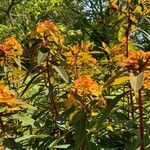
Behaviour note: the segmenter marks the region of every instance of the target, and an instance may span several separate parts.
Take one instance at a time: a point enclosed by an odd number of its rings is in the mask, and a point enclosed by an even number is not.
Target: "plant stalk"
[[[140,148],[141,146],[140,150],[144,150],[144,129],[143,116],[143,106],[142,102],[141,89],[138,91],[138,95],[139,107],[139,111],[140,123],[139,127],[140,131],[140,135],[141,143]]]
[[[54,121],[55,121],[58,115],[57,107],[56,107],[54,95],[53,91],[54,93],[53,89],[50,79],[51,75],[50,74],[50,69],[52,69],[50,65],[49,64],[49,60],[47,60],[46,63],[47,68],[48,82],[48,87],[49,85],[48,89],[49,87],[49,92],[48,97],[50,101],[52,108],[52,112]]]

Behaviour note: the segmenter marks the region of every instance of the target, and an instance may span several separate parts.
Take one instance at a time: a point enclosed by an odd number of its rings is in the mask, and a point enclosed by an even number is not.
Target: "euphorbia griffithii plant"
[[[136,120],[140,120],[141,138],[141,149],[143,150],[144,146],[143,142],[144,138],[143,113],[143,104],[141,100],[141,94],[150,89],[150,85],[148,82],[150,79],[149,74],[150,56],[148,52],[137,50],[132,47],[133,42],[132,38],[138,29],[136,26],[141,15],[147,16],[148,11],[147,6],[147,1],[133,1],[127,0],[119,1],[115,1],[110,1],[110,9],[118,13],[118,18],[117,22],[120,22],[118,34],[118,41],[112,39],[113,42],[108,45],[103,42],[103,47],[107,46],[102,50],[106,51],[110,58],[105,58],[101,51],[94,51],[94,42],[86,41],[82,41],[79,43],[67,45],[57,26],[52,22],[48,20],[40,22],[36,25],[34,30],[29,33],[25,43],[28,45],[25,53],[21,44],[13,37],[8,38],[0,45],[1,59],[1,64],[5,70],[8,69],[5,79],[10,88],[18,86],[20,97],[25,98],[38,108],[38,110],[32,114],[36,121],[33,129],[31,126],[26,130],[21,132],[25,136],[26,132],[30,138],[31,137],[30,141],[36,141],[33,147],[27,142],[22,142],[22,144],[27,143],[27,148],[33,148],[38,147],[42,149],[52,148],[56,146],[57,142],[64,143],[69,143],[76,150],[84,150],[89,148],[91,143],[90,139],[96,147],[101,145],[103,133],[111,139],[112,135],[118,135],[112,131],[122,127],[121,125],[116,126],[114,125],[121,121],[115,116],[121,112],[128,119],[124,119],[123,125],[126,126],[130,118],[130,107],[134,112],[134,103],[131,103],[135,95],[141,116]],[[6,89],[4,85],[0,83],[0,103],[7,108],[7,111],[20,109],[24,107],[23,102],[14,94],[10,90]],[[144,85],[144,89],[141,84],[139,88],[133,89],[136,95],[132,91],[132,89],[128,81],[131,77],[135,79],[143,76],[143,71],[145,78],[139,83]],[[19,61],[23,53],[26,57],[27,65]],[[35,136],[39,133],[44,133],[48,134],[45,139],[40,140],[41,136]],[[124,130],[129,132],[127,127],[120,132],[125,133]],[[112,111],[118,102],[119,102],[118,106],[114,110],[114,114]],[[108,123],[110,133],[106,131]],[[24,136],[22,139],[22,135],[17,135],[24,141]],[[68,141],[67,133],[71,135]],[[20,79],[23,79],[23,82],[19,83]],[[28,95],[28,89],[32,90]],[[105,140],[113,143],[113,140]],[[135,80],[131,83],[138,82],[139,81]],[[136,122],[134,116],[131,118]],[[100,129],[105,129],[101,133]],[[88,136],[90,132],[93,136]],[[114,126],[114,130],[111,125],[112,123]],[[125,91],[129,89],[129,93]],[[24,68],[20,65],[25,65]],[[24,77],[24,72],[27,75]],[[145,10],[141,11],[143,7]],[[34,91],[34,86],[36,90]]]
[[[82,74],[86,74],[83,72],[87,72],[89,73],[88,69],[89,70],[91,71],[91,70],[96,63],[96,59],[90,54],[90,52],[93,48],[91,47],[93,47],[93,43],[92,43],[88,41],[84,42],[85,41],[81,41],[80,43],[73,46],[67,49],[69,50],[65,51],[64,52],[63,54],[66,58],[66,60],[72,75],[76,78],[80,75]]]

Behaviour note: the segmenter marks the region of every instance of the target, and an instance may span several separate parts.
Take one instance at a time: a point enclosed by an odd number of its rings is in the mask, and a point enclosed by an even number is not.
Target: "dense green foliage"
[[[1,0],[0,3],[0,92],[0,150],[5,148],[9,150],[51,150],[55,149],[80,150],[125,150],[150,149],[150,123],[149,119],[150,107],[149,96],[150,82],[150,32],[149,28],[150,18],[150,7],[149,0],[48,0]]]

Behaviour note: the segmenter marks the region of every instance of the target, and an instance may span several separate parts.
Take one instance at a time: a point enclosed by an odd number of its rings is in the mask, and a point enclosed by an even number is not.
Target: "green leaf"
[[[109,55],[111,49],[110,48],[106,43],[102,42],[102,45],[105,51],[108,52]]]
[[[39,135],[25,135],[14,140],[17,142],[18,142],[30,139],[33,138],[31,139],[43,138],[41,139],[49,137],[49,135],[41,134]]]
[[[42,53],[40,50],[38,53],[37,59],[37,63],[40,64],[45,60],[48,55],[48,53]]]
[[[74,147],[75,150],[79,150],[81,146],[86,139],[86,116],[85,112],[81,112],[84,114],[82,116],[75,125],[75,149]]]
[[[13,58],[16,63],[18,66],[21,71],[21,62],[20,57],[16,58],[15,57]]]
[[[4,138],[3,147],[4,145],[7,149],[8,150],[8,149],[11,150],[23,150],[23,146],[19,143],[16,143],[15,139],[14,138],[10,138],[6,137],[8,138]]]
[[[0,109],[0,113],[1,113],[7,110],[7,107],[5,106],[1,106]]]
[[[64,145],[60,145],[54,146],[54,148],[65,149],[69,147],[71,145],[69,144],[62,144]]]
[[[105,109],[103,109],[102,114],[98,120],[97,121],[95,125],[90,129],[88,134],[96,130],[97,129],[102,127],[102,125],[107,118],[111,113],[114,107],[115,107],[119,100],[121,100],[121,98],[125,96],[128,92],[128,91],[123,93],[119,95],[118,95],[113,99],[110,101],[108,107],[107,105]]]
[[[49,146],[50,150],[53,150],[54,147],[57,146],[57,142],[58,143],[63,139],[64,139],[66,135],[70,132],[72,131],[68,131],[65,133],[57,139],[52,142]]]
[[[125,72],[125,70],[120,70],[122,71],[119,71],[107,80],[104,84],[102,88],[102,92],[104,90],[112,84],[119,76]]]
[[[44,72],[47,70],[44,70],[40,72],[31,78],[31,79],[27,84],[23,91],[21,92],[20,99],[22,97],[29,88],[35,79],[39,76]]]
[[[54,66],[55,69],[65,82],[70,83],[70,78],[66,72],[62,67],[58,66]]]
[[[122,37],[126,35],[125,34],[127,30],[128,25],[125,20],[121,25],[118,33],[118,40],[121,41]]]
[[[35,120],[29,117],[22,114],[16,114],[12,116],[13,118],[18,120],[22,122],[24,126],[29,125],[34,126],[34,124]]]
[[[127,146],[127,150],[136,150],[140,150],[140,148],[138,149],[138,147],[140,143],[139,141],[135,141],[131,143]]]
[[[45,139],[41,139],[43,140],[41,141],[39,146],[38,146],[37,150],[47,150],[49,145],[51,144],[52,140],[52,139],[53,138],[49,137]],[[35,144],[36,146],[36,143]]]
[[[0,24],[0,28],[4,28],[7,29],[8,27],[2,24]]]
[[[138,5],[137,5],[134,10],[133,12],[136,13],[138,13],[142,15],[142,7]]]
[[[132,52],[133,51],[137,49],[135,44],[133,40],[129,40],[128,43],[128,50],[129,48]]]

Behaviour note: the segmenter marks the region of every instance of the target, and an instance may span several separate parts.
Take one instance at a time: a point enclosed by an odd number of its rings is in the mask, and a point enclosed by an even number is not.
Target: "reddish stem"
[[[143,106],[142,102],[141,89],[138,91],[139,108],[140,122],[139,129],[140,127],[140,136],[141,142],[141,146],[140,150],[144,150],[144,129],[143,116]]]
[[[4,126],[1,116],[0,117],[0,127],[3,131],[5,127]]]
[[[50,65],[49,64],[49,60],[46,61],[47,71],[48,79],[49,89],[49,93],[48,97],[51,103],[52,108],[52,112],[54,121],[55,121],[58,115],[57,106],[56,108],[55,100],[54,96],[53,89],[50,79],[51,77],[50,73],[50,69],[52,69]]]

